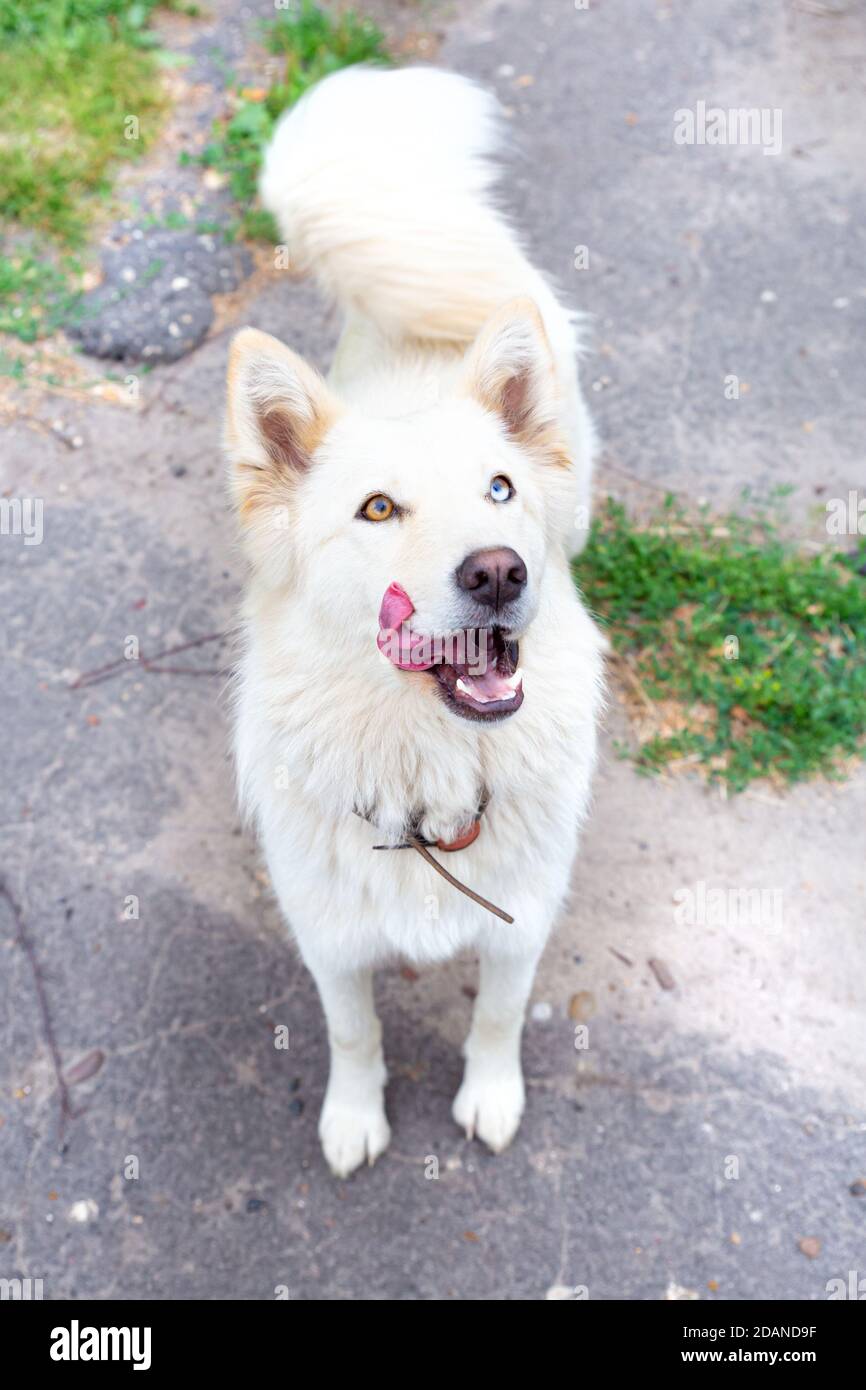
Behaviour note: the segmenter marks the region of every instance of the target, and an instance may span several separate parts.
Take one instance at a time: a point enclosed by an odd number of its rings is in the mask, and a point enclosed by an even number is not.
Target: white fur
[[[492,99],[463,78],[429,69],[380,72],[357,68],[328,78],[281,121],[266,159],[262,190],[298,265],[311,268],[348,314],[328,386],[277,341],[246,329],[234,342],[226,443],[251,566],[236,713],[235,746],[242,801],[256,822],[278,899],[323,998],[333,1061],[319,1132],[331,1169],[343,1176],[388,1145],[380,1026],[373,1007],[371,970],[395,956],[430,963],[470,948],[481,956],[481,979],[454,1118],[498,1151],[511,1142],[524,1108],[519,1036],[534,969],[567,889],[578,828],[587,811],[601,683],[601,639],[576,596],[567,561],[581,538],[593,438],[576,380],[572,320],[528,261],[490,199],[495,116]],[[492,726],[463,720],[440,699],[433,677],[398,671],[376,649],[377,613],[385,588],[396,580],[416,603],[412,626],[430,634],[468,625],[452,576],[465,554],[495,544],[511,546],[524,558],[529,577],[518,624],[526,700],[513,717]],[[443,882],[412,850],[373,851],[374,844],[397,843],[418,810],[426,836],[451,840],[471,819],[483,788],[492,794],[476,844],[447,858],[450,871],[515,917],[510,927]],[[356,518],[358,507],[373,492],[387,493],[406,509],[403,518],[374,524]],[[272,410],[298,430],[298,445],[277,458],[260,422]],[[525,395],[519,434],[497,402],[503,384],[517,379]],[[510,476],[517,493],[507,504],[492,504],[486,488],[498,472]]]

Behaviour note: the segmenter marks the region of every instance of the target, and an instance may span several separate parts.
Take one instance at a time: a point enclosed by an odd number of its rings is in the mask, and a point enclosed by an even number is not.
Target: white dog
[[[497,125],[494,99],[461,77],[432,69],[385,71],[355,68],[328,77],[281,120],[266,157],[261,194],[280,224],[295,269],[309,267],[345,310],[345,325],[328,383],[276,339],[247,328],[233,340],[228,382],[227,442],[232,490],[250,563],[234,736],[242,802],[255,820],[279,902],[322,997],[331,1049],[331,1070],[320,1122],[321,1143],[333,1173],[343,1176],[381,1154],[389,1142],[381,1029],[374,1009],[372,970],[386,960],[439,961],[469,949],[480,956],[480,984],[453,1113],[458,1124],[499,1152],[514,1138],[524,1106],[519,1037],[536,965],[566,892],[579,826],[587,810],[601,688],[602,640],[579,601],[567,562],[585,540],[594,439],[576,379],[574,321],[524,255],[490,195]],[[436,874],[437,861],[487,905]]]

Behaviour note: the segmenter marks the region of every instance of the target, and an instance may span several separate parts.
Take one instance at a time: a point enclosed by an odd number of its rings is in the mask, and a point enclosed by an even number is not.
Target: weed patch
[[[637,746],[625,750],[645,773],[690,764],[737,792],[761,776],[792,783],[813,775],[840,776],[844,758],[863,754],[866,731],[866,540],[849,555],[829,548],[805,554],[784,541],[767,518],[689,519],[671,498],[650,525],[636,526],[617,502],[609,501],[593,525],[588,545],[573,571],[587,602],[609,631],[638,733]]]
[[[146,26],[157,0],[0,0],[0,123],[4,132],[0,174],[0,215],[13,225],[38,231],[70,247],[83,244],[91,199],[109,190],[110,166],[117,160],[138,156],[157,126],[162,104],[158,66],[151,48],[153,39]]]
[[[307,0],[302,0],[297,9],[263,25],[263,45],[282,62],[280,75],[268,88],[234,87],[235,113],[215,130],[213,139],[198,156],[185,156],[186,163],[193,159],[226,175],[231,193],[239,206],[241,234],[251,239],[276,242],[280,239],[271,216],[256,204],[258,179],[264,151],[279,116],[319,80],[338,69],[358,63],[383,63],[389,61],[381,31],[371,21],[350,10],[333,16]]]

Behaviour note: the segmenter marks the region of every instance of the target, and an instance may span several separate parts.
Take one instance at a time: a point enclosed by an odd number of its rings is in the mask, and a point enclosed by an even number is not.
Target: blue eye
[[[489,495],[492,500],[499,503],[508,501],[514,494],[514,490],[508,478],[503,475],[498,475],[493,478],[489,490]]]

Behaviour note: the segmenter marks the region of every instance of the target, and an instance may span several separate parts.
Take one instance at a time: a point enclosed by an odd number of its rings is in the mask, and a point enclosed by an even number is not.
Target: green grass
[[[575,565],[575,576],[586,600],[607,627],[643,727],[642,741],[628,751],[642,771],[654,772],[682,759],[699,766],[709,778],[737,792],[761,776],[792,783],[816,774],[841,776],[843,759],[863,755],[866,732],[866,576],[859,571],[866,561],[866,540],[848,556],[830,548],[805,554],[783,541],[768,518],[688,519],[670,497],[658,517],[644,527],[631,522],[623,507],[611,501],[594,522],[588,547]]]
[[[214,138],[196,160],[225,174],[232,194],[239,206],[241,234],[252,239],[276,242],[280,239],[271,216],[255,204],[263,151],[282,112],[296,102],[312,84],[333,71],[359,62],[377,63],[388,62],[383,35],[374,23],[350,10],[331,16],[309,0],[301,0],[296,10],[282,14],[262,26],[266,49],[283,60],[280,76],[266,91],[236,86],[237,108],[232,117],[214,132]]]
[[[79,302],[80,265],[68,253],[83,246],[98,200],[109,192],[115,163],[140,156],[157,130],[163,105],[159,68],[175,55],[162,53],[148,24],[157,5],[196,12],[182,0],[0,0],[0,213],[4,242],[0,256],[0,330],[30,343],[68,322]],[[129,139],[131,115],[139,120],[138,139]]]
[[[115,163],[141,154],[157,130],[162,109],[159,67],[175,55],[162,53],[148,24],[161,0],[0,0],[0,213],[7,242],[0,253],[0,330],[31,342],[56,330],[75,310],[80,297],[76,287],[79,269],[68,253],[83,246],[97,201],[109,193]],[[266,91],[236,90],[237,109],[199,158],[200,162],[226,173],[240,212],[239,231],[250,238],[278,241],[271,217],[256,204],[256,190],[263,149],[281,112],[325,74],[352,63],[387,61],[382,34],[370,21],[350,11],[333,17],[306,0],[293,11],[282,13],[263,27],[265,45],[281,59],[279,79]],[[137,117],[139,139],[126,139],[126,117]],[[183,0],[162,0],[166,7],[197,12]]]
[[[79,280],[81,268],[77,261],[65,256],[56,263],[38,258],[28,252],[15,255],[0,255],[0,332],[15,335],[27,344],[52,333],[73,316],[81,300],[81,292],[74,287]]]
[[[159,67],[146,26],[157,0],[0,0],[0,127],[3,131],[0,164],[0,216],[14,226],[36,230],[69,247],[83,244],[93,198],[108,191],[113,162],[138,156],[156,130],[162,105]],[[128,139],[125,122],[130,115],[138,118],[140,138]]]

